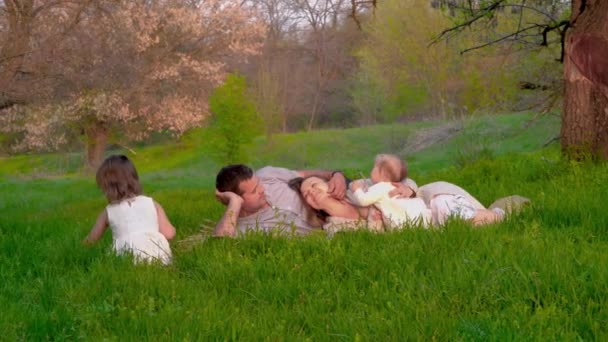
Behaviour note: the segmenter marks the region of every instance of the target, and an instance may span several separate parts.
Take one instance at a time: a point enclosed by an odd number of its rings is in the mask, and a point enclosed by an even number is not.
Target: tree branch
[[[457,25],[453,27],[443,30],[439,35],[439,36],[431,41],[428,46],[432,45],[436,43],[449,33],[454,31],[458,31],[462,29],[471,25],[482,18],[491,13],[502,4],[506,0],[497,0],[497,1],[484,8],[479,10],[473,17],[463,23]]]
[[[569,22],[564,26],[564,30],[560,30],[560,46],[561,48],[560,53],[560,57],[559,62],[562,63],[564,62],[565,54],[565,42],[566,34],[567,30],[571,27],[571,23]]]
[[[517,30],[520,30],[521,28],[523,16],[523,10],[521,10],[520,13],[519,17],[518,22]],[[524,6],[524,4],[525,0],[522,0],[522,4],[520,5]],[[516,36],[517,38],[517,35]]]
[[[363,29],[362,28],[361,23],[357,16],[357,7],[360,5],[371,4],[374,11],[377,7],[377,0],[351,0],[351,14],[349,15],[355,22],[359,30]]]
[[[505,4],[501,6],[506,8],[510,7],[523,9],[532,11],[542,15],[546,17],[553,22],[557,22],[557,19],[550,14],[538,8],[532,6],[526,5],[522,3],[523,4]]]
[[[542,33],[543,40],[542,41],[540,45],[543,46],[547,46],[547,35],[549,32],[564,26],[568,27],[570,23],[568,20],[564,20],[554,25],[548,26],[545,27]]]
[[[479,45],[469,48],[460,51],[460,54],[464,54],[464,53],[482,48],[489,46],[508,39],[512,37],[516,36],[520,33],[539,27],[539,25],[535,24],[522,29],[508,35],[504,36],[492,41]]]

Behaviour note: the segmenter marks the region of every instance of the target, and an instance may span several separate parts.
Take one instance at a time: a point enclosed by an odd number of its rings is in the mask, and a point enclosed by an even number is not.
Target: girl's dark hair
[[[97,171],[96,176],[96,180],[99,187],[105,194],[109,202],[114,202],[122,200],[142,194],[142,190],[137,172],[132,162],[124,155],[112,155],[104,160],[104,161]]]
[[[303,204],[308,210],[309,212],[313,213],[315,217],[325,223],[327,219],[330,215],[326,211],[318,209],[313,208],[307,203],[302,195],[301,191],[301,187],[304,180],[308,178],[300,177],[291,179],[288,183],[289,187],[297,193],[298,193]]]

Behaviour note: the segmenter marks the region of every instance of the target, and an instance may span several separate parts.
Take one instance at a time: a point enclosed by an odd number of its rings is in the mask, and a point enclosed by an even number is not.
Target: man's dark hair
[[[228,191],[236,193],[238,195],[242,195],[239,188],[239,184],[243,181],[253,178],[253,170],[247,166],[242,164],[236,164],[234,165],[229,165],[222,168],[218,173],[216,177],[216,189],[221,192],[225,192]]]

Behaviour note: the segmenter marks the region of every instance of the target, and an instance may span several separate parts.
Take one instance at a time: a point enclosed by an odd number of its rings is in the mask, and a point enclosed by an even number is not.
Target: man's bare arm
[[[227,205],[226,209],[222,217],[218,222],[214,230],[213,236],[224,237],[222,236],[234,237],[236,233],[236,226],[243,201],[242,197],[232,192],[220,192],[216,190],[216,198],[222,203]]]

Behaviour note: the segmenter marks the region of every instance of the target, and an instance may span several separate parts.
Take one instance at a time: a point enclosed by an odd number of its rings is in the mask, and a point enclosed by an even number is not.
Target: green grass
[[[458,135],[409,156],[411,171],[419,184],[441,179],[459,183],[487,205],[495,198],[515,193],[532,198],[533,207],[501,223],[477,230],[456,221],[437,231],[410,230],[384,234],[361,232],[339,234],[334,237],[276,238],[256,234],[242,239],[204,239],[194,245],[176,242],[197,233],[202,222],[219,218],[223,208],[213,198],[213,177],[219,164],[205,158],[201,140],[190,137],[178,145],[145,147],[134,156],[146,192],[161,202],[179,233],[172,245],[175,257],[173,266],[133,266],[129,259],[109,254],[110,233],[90,249],[79,244],[105,203],[92,178],[76,174],[78,166],[52,168],[61,156],[28,156],[2,160],[0,190],[0,308],[1,340],[432,340],[602,340],[608,337],[608,215],[604,205],[608,200],[608,164],[569,163],[560,159],[557,146],[542,147],[557,131],[559,123],[548,117],[532,123],[529,131],[521,130],[531,113],[496,117],[482,117],[466,123]],[[385,150],[400,151],[413,132],[431,128],[438,122],[278,135],[270,148],[261,137],[252,148],[254,166],[269,164],[299,168],[347,168],[351,173],[368,172],[374,154]],[[486,150],[462,147],[475,142],[486,143]]]

